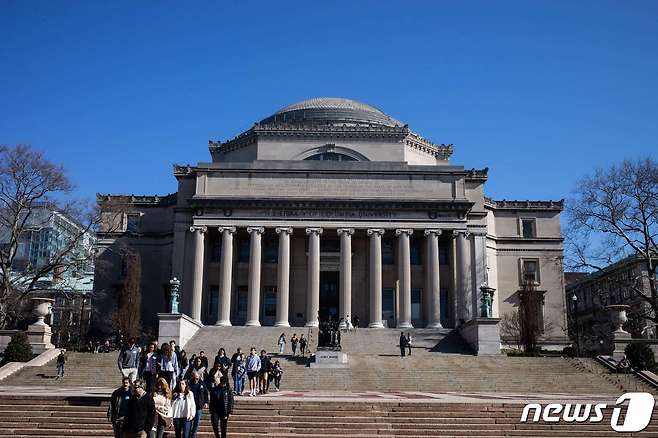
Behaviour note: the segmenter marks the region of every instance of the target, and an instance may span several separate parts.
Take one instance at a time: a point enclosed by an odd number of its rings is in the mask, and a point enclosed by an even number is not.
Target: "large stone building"
[[[543,341],[557,346],[565,342],[565,310],[560,223],[561,201],[494,201],[484,196],[488,169],[476,170],[449,163],[454,146],[432,143],[374,107],[348,99],[320,98],[299,102],[278,111],[229,141],[208,143],[211,160],[193,165],[174,165],[179,191],[165,197],[98,195],[99,204],[106,205],[108,222],[120,226],[116,231],[99,234],[100,256],[115,267],[98,275],[95,286],[110,291],[121,283],[120,251],[111,251],[123,245],[137,249],[142,255],[143,279],[143,323],[155,326],[157,313],[169,310],[169,278],[181,279],[182,311],[205,324],[240,325],[316,326],[319,319],[358,317],[363,327],[454,327],[481,314],[482,285],[493,287],[493,318],[515,311],[521,284],[530,277],[544,295],[542,316],[555,322]]]

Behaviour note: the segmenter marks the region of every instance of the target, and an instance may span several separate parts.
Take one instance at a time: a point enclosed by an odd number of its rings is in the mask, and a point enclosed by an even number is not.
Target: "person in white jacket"
[[[176,438],[190,438],[191,427],[196,414],[196,407],[193,394],[190,392],[188,384],[186,380],[183,379],[178,382],[172,403],[172,414]]]

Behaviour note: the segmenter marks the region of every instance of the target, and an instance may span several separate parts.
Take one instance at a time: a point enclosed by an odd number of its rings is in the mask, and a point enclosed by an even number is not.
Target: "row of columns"
[[[370,304],[370,315],[369,328],[383,328],[382,313],[382,239],[385,229],[372,228],[367,230],[370,242],[369,276],[370,280],[369,300]],[[398,240],[398,271],[400,298],[398,321],[398,328],[412,328],[410,238],[415,230],[409,229],[395,229]],[[265,231],[265,227],[246,227],[250,237],[250,255],[248,275],[248,301],[246,326],[260,326],[260,306],[262,235]],[[220,264],[220,275],[217,326],[231,326],[230,318],[233,259],[233,237],[237,229],[232,226],[217,227],[222,237],[222,254]],[[320,279],[320,238],[323,228],[305,228],[309,239],[308,252],[306,322],[306,327],[318,327]],[[274,229],[279,237],[277,303],[275,326],[289,327],[290,237],[293,233],[292,227],[278,227]],[[441,328],[439,260],[438,238],[443,231],[439,229],[428,229],[423,232],[427,240],[428,250],[430,312],[427,328]],[[354,228],[338,228],[337,232],[340,237],[340,283],[339,318],[343,318],[345,324],[351,313],[352,254],[351,238],[354,233]],[[205,226],[193,226],[189,228],[193,235],[194,261],[191,317],[200,322],[202,300]]]

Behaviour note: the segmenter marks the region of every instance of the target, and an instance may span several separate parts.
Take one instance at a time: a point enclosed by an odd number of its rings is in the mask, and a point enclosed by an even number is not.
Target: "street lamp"
[[[171,288],[170,299],[171,297],[170,309],[170,313],[175,314],[179,314],[179,293],[180,281],[174,276],[170,281]]]
[[[576,356],[580,355],[579,329],[579,325],[577,315],[577,304],[578,298],[576,294],[574,293],[571,298],[573,305],[573,311],[574,329],[575,333],[576,351]]]

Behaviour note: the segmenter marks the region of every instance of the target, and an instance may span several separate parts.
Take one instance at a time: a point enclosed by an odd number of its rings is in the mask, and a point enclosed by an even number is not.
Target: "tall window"
[[[422,319],[422,288],[411,288],[411,306],[412,320],[417,320]]]
[[[134,233],[138,232],[141,219],[141,215],[138,213],[134,214],[128,214],[126,217],[126,231],[129,232]]]
[[[216,316],[218,308],[219,288],[218,286],[210,286],[209,291],[209,295],[207,301],[207,311],[208,319],[214,319]]]
[[[263,311],[264,317],[276,317],[276,286],[267,286],[265,289],[264,303],[264,307]]]
[[[538,285],[540,281],[539,270],[539,263],[537,259],[523,259],[521,265],[522,269],[521,276],[521,284],[525,283],[526,281],[530,281]]]
[[[237,291],[237,319],[242,320],[246,320],[247,315],[248,297],[248,286],[238,286]]]
[[[240,239],[238,245],[239,245],[238,252],[238,263],[249,263],[250,253],[250,241],[249,237],[244,239]]]
[[[450,263],[450,245],[439,245],[439,264],[442,265],[449,265]]]
[[[411,239],[410,246],[410,263],[413,265],[421,265],[422,263],[421,247],[422,247],[420,239]]]
[[[395,264],[395,258],[394,243],[392,239],[382,239],[382,264],[391,265]]]
[[[392,327],[394,323],[394,288],[382,288],[382,320],[386,322],[387,326]]]
[[[319,153],[306,158],[304,160],[325,161],[358,161],[352,157],[345,154],[333,152],[325,152],[323,153]]]
[[[525,238],[536,238],[536,219],[532,218],[523,218],[521,220],[522,236]]]
[[[274,236],[268,236],[265,240],[265,247],[263,261],[265,263],[278,263],[278,239]]]

